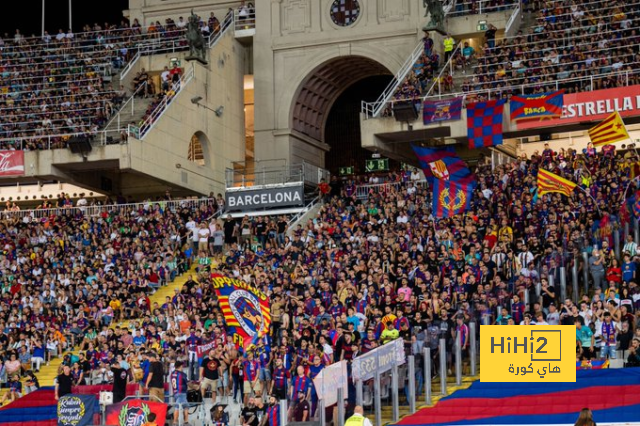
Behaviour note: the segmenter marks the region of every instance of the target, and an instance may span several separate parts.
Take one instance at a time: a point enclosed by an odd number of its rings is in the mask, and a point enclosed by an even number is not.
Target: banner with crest
[[[211,276],[215,292],[225,319],[227,334],[232,336],[234,342],[238,348],[246,351],[261,338],[269,333],[271,322],[269,298],[266,294],[252,285],[243,281],[227,277],[218,273],[212,273]]]
[[[57,409],[57,414],[58,426],[85,426],[94,424],[94,416],[98,411],[98,401],[94,395],[69,394],[64,396],[59,399]]]
[[[106,425],[129,426],[144,426],[148,421],[148,415],[153,412],[156,416],[155,423],[159,425],[164,425],[166,420],[167,408],[167,404],[158,402],[153,402],[144,400],[134,399],[111,405],[106,407]]]

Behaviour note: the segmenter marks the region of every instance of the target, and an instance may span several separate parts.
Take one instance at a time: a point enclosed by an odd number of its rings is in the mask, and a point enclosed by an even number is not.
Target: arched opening
[[[331,150],[326,156],[325,167],[337,173],[337,167],[356,162],[367,152],[361,149],[359,117],[361,100],[375,101],[385,88],[392,77],[392,73],[383,65],[372,59],[360,56],[342,56],[326,62],[318,67],[304,80],[299,89],[292,108],[291,125],[293,130],[330,146]],[[331,119],[335,108],[335,118]]]
[[[338,174],[340,167],[353,167],[354,171],[359,174],[363,173],[365,168],[365,160],[371,158],[371,151],[362,148],[360,121],[361,101],[372,102],[376,100],[384,90],[392,77],[388,76],[371,76],[363,79],[353,84],[341,93],[331,107],[325,127],[325,142],[332,148],[325,154],[325,167],[333,174]]]
[[[188,160],[197,164],[197,165],[204,166],[205,164],[205,159],[204,155],[203,148],[200,138],[200,132],[196,132],[192,137],[190,141],[187,158]]]

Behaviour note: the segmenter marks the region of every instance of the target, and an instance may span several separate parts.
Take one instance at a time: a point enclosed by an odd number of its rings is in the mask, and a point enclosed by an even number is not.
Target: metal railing
[[[390,193],[393,191],[397,192],[399,190],[403,187],[407,185],[407,182],[397,182],[387,182],[376,184],[364,184],[356,186],[356,197],[361,200],[366,200],[369,196],[382,194],[382,195]],[[421,188],[427,188],[429,183],[425,180],[419,180],[417,181],[413,181],[413,184]]]
[[[242,8],[235,9],[234,14],[234,19],[235,23],[234,28],[235,31],[254,30],[256,26],[255,11],[246,7],[244,9]]]
[[[27,141],[45,142],[46,147],[39,147],[38,150],[45,150],[65,148],[68,140],[73,137],[86,137],[100,145],[108,145],[110,140],[115,139],[119,140],[123,132],[128,132],[127,128],[119,128],[119,129],[78,132],[74,132],[61,134],[54,134],[26,136],[11,138],[0,138],[0,148],[10,148],[22,150],[30,150]]]
[[[493,1],[491,0],[481,0],[479,1],[453,1],[454,5],[446,17],[455,17],[476,14],[484,14],[505,11],[515,7],[519,4],[518,0],[509,4],[499,5],[492,5]]]
[[[315,205],[321,202],[320,196],[318,195],[311,201],[299,212],[290,218],[287,225],[288,230],[287,234],[291,236],[291,233],[305,215],[311,210],[315,207]]]
[[[328,182],[330,177],[329,171],[315,165],[305,162],[289,166],[285,159],[274,159],[276,160],[257,161],[252,165],[246,165],[241,168],[227,168],[225,172],[226,188],[234,188],[250,186],[272,185],[296,182],[303,182],[310,185],[316,185],[320,183],[322,179]],[[263,165],[260,163],[266,163],[269,165]]]
[[[516,18],[520,16],[520,11],[521,7],[520,2],[516,3],[515,7],[505,26],[505,34],[510,34],[511,28],[516,22]]]
[[[427,94],[432,93],[436,85],[438,86],[438,92],[441,93],[442,79],[443,71],[448,70],[450,75],[453,76],[453,60],[457,52],[461,50],[462,43],[458,43],[450,56],[448,60],[442,68],[437,76],[434,80],[430,88],[428,89]]]
[[[138,87],[128,99],[124,102],[116,113],[107,123],[104,127],[104,129],[108,129],[111,124],[115,121],[117,121],[117,128],[120,129],[121,127],[121,115],[124,111],[130,107],[131,111],[130,115],[133,116],[135,108],[135,101],[136,95],[140,94],[141,89],[146,90],[147,84],[146,81]]]
[[[170,95],[165,95],[162,100],[142,123],[139,127],[137,138],[143,140],[150,130],[154,127],[170,106],[186,86],[190,83],[194,76],[195,72],[194,68],[192,68],[182,76],[178,83],[173,85],[174,94]]]
[[[4,210],[0,212],[3,219],[22,218],[29,217],[32,219],[40,219],[52,216],[67,215],[97,216],[104,212],[109,213],[121,213],[145,210],[155,210],[160,208],[163,210],[169,210],[175,213],[180,208],[198,208],[204,205],[209,205],[214,203],[216,199],[210,198],[186,198],[186,199],[159,201],[148,201],[136,203],[100,205],[61,207],[42,209],[33,209],[13,211],[14,210]]]
[[[420,40],[410,55],[391,81],[376,101],[371,103],[362,102],[362,111],[368,117],[366,118],[379,116],[386,104],[396,91],[400,85],[404,82],[407,76],[411,71],[416,62],[422,55],[424,51],[424,44],[422,40]]]

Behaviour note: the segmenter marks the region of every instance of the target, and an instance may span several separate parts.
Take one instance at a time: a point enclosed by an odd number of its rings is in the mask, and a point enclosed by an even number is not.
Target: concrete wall
[[[466,38],[476,35],[480,35],[484,38],[484,32],[478,32],[477,26],[480,21],[485,21],[499,29],[504,29],[508,20],[512,14],[512,10],[506,10],[506,11],[469,15],[459,16],[455,16],[452,18],[446,19],[447,30],[456,38],[460,38],[462,36]]]
[[[226,0],[129,0],[129,10],[125,12],[131,21],[138,19],[142,26],[148,27],[151,22],[160,21],[162,25],[168,17],[177,21],[179,16],[183,16],[185,20],[192,10],[204,19],[209,18],[210,12],[214,12],[221,22],[229,8],[235,8],[240,4],[239,0],[232,1]]]
[[[392,73],[396,73],[415,47],[422,34],[421,28],[426,22],[421,0],[374,0],[360,1],[361,15],[355,24],[347,28],[338,27],[331,20],[329,12],[332,0],[282,0],[256,2],[257,33],[254,39],[256,135],[256,158],[261,160],[284,157],[293,163],[303,159],[322,166],[328,146],[321,141],[313,140],[291,130],[292,116],[292,106],[299,90],[306,78],[322,65],[336,58],[362,57],[371,59],[379,63]]]
[[[195,78],[181,92],[158,122],[145,137],[140,148],[132,143],[131,160],[131,168],[155,175],[164,180],[188,187],[204,194],[212,190],[220,192],[224,189],[224,172],[226,167],[230,167],[232,162],[244,160],[244,146],[245,138],[243,109],[244,105],[243,88],[244,75],[243,46],[235,40],[232,33],[228,33],[209,54],[209,65],[205,67],[195,62]],[[186,160],[191,137],[197,132],[202,132],[207,138],[201,138],[206,166],[199,166]],[[220,106],[224,106],[223,117],[217,117],[211,110],[192,104],[191,99],[196,96],[202,96],[201,104],[215,110]],[[182,164],[182,170],[175,167],[176,163]]]

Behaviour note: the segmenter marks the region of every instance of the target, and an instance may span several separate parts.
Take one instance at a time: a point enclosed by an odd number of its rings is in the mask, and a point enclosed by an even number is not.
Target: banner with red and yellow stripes
[[[246,351],[261,338],[269,333],[271,322],[269,298],[265,293],[252,285],[243,281],[227,277],[218,273],[212,273],[211,276],[215,292],[225,319],[227,334],[232,336],[237,347]]]
[[[555,174],[543,169],[539,169],[537,177],[538,195],[541,196],[545,194],[554,192],[564,194],[562,195],[570,196],[577,184]]]

